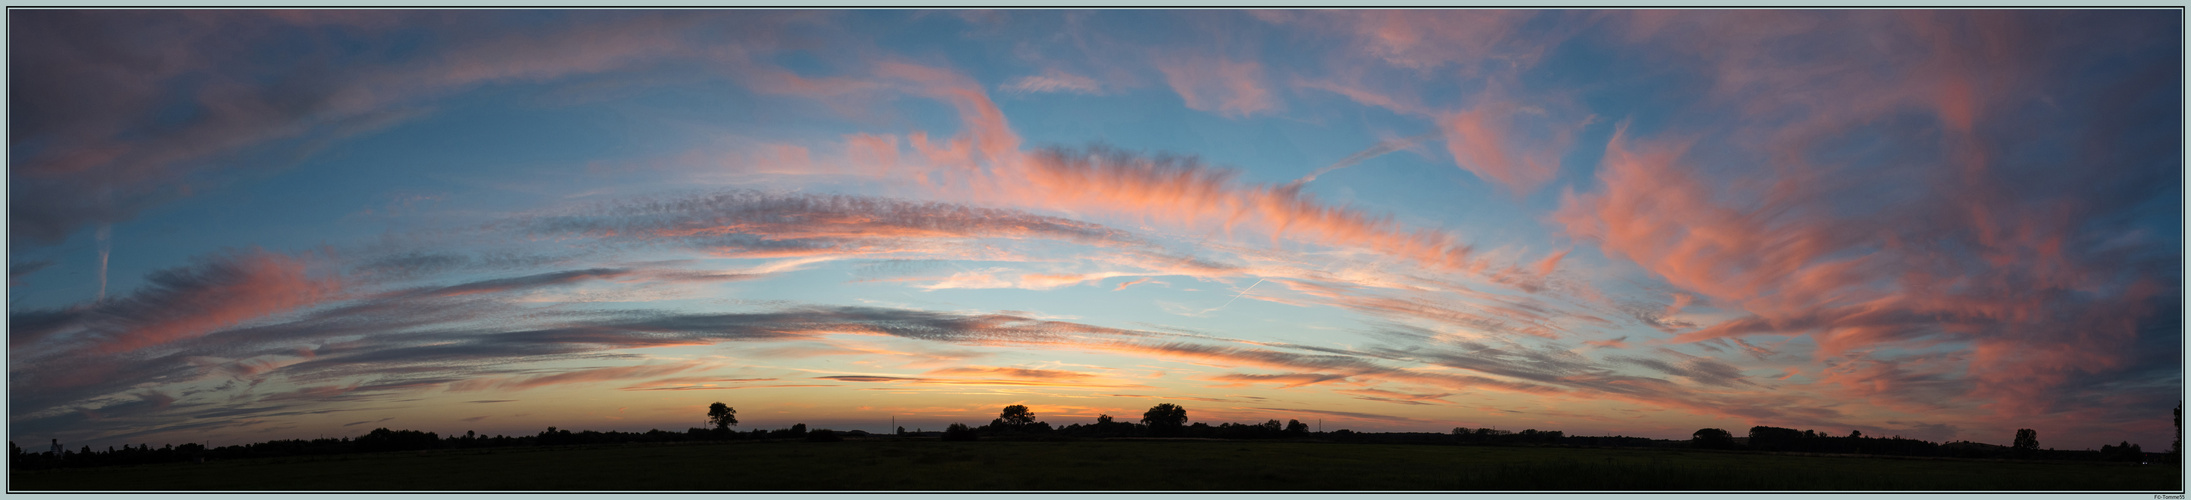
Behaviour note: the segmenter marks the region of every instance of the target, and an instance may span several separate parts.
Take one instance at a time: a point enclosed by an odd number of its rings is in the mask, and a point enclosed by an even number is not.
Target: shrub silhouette
[[[842,441],[841,437],[833,431],[828,429],[819,429],[806,434],[805,440],[811,442],[835,442]]]
[[[973,441],[977,439],[978,435],[975,431],[964,424],[960,423],[954,423],[949,426],[943,434],[942,439],[945,441]]]

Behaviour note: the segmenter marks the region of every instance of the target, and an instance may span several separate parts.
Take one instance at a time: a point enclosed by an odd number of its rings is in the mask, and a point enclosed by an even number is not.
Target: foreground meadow
[[[1807,456],[1682,450],[1501,447],[1177,440],[1009,442],[953,442],[877,439],[828,443],[766,442],[449,450],[12,472],[10,491],[221,490],[297,491],[694,490],[1047,490],[1052,491],[1221,490],[1606,490],[1934,490],[2169,491],[2181,489],[2177,467],[2157,464],[2059,463],[1831,456]]]

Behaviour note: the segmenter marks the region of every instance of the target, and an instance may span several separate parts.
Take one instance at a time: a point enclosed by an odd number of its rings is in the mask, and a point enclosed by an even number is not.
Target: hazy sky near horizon
[[[9,13],[9,424],[14,442],[89,445],[354,436],[375,428],[529,435],[547,427],[640,431],[701,426],[709,402],[737,407],[742,427],[925,428],[988,422],[1004,405],[1024,404],[1052,425],[1130,419],[1161,401],[1185,405],[1194,422],[1322,421],[1327,429],[1443,432],[1457,426],[1683,438],[1702,426],[1742,432],[1754,425],[2007,444],[2017,428],[2036,428],[2043,446],[2075,450],[2123,441],[2166,450],[2182,385],[2182,30],[2180,10],[2049,11],[1104,11],[186,11],[14,10]]]

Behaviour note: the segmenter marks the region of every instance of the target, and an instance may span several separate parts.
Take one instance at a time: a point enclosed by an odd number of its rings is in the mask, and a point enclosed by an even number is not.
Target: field
[[[1679,450],[1378,445],[1301,442],[1200,441],[945,442],[926,440],[854,440],[830,443],[784,442],[486,449],[344,455],[81,469],[12,472],[10,491],[213,490],[399,490],[403,491],[496,490],[1047,490],[1051,491],[1218,490],[1524,490],[1966,490],[2179,491],[2179,468],[2160,464],[2055,463],[1780,455]]]

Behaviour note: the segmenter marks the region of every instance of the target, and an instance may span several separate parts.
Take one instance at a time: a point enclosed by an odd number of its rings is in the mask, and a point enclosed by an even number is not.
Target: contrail
[[[96,274],[99,284],[97,300],[103,302],[106,292],[108,263],[111,250],[111,224],[101,224],[96,232],[96,239],[98,243],[98,265]]]
[[[1227,307],[1231,303],[1250,291],[1257,285],[1258,285],[1265,280],[1259,277],[1258,281],[1252,284],[1234,297],[1230,299],[1225,303],[1216,308],[1211,309],[1205,312],[1213,311]]]
[[[1438,136],[1438,132],[1432,132],[1419,135],[1397,139],[1382,141],[1365,150],[1358,152],[1335,163],[1316,170],[1286,185],[1285,189],[1296,188],[1314,180],[1319,176],[1340,169],[1352,166],[1366,160],[1412,146],[1421,142]]]

